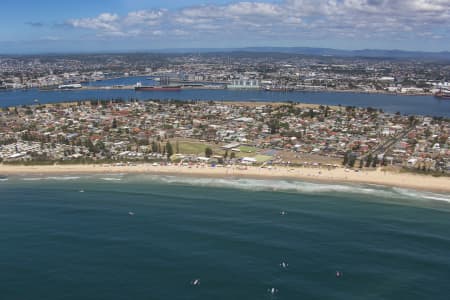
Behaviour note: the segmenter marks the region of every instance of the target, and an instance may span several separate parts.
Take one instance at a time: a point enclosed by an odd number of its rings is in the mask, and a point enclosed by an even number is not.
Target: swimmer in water
[[[277,293],[278,291],[278,289],[274,288],[269,288],[268,291],[269,294],[273,295]]]
[[[338,278],[343,276],[343,273],[339,271],[336,271],[336,277],[338,277]]]
[[[282,262],[281,264],[280,262],[280,267],[284,269],[287,269],[288,268],[288,264],[286,262]]]
[[[130,216],[134,216],[134,212],[130,212],[132,211],[128,212],[128,213]]]
[[[282,211],[281,210],[280,215],[286,215],[288,213],[286,211]]]

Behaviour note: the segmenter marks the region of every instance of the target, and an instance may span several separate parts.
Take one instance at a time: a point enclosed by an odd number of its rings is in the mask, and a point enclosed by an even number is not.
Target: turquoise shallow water
[[[10,178],[0,182],[0,281],[1,299],[449,299],[450,288],[450,196],[371,186],[347,186],[287,181],[184,178],[126,175]],[[190,284],[195,279],[200,279],[200,286]],[[277,292],[272,295],[267,291],[274,287]],[[282,262],[287,262],[288,268],[279,267]],[[342,272],[344,276],[336,277],[336,271]]]

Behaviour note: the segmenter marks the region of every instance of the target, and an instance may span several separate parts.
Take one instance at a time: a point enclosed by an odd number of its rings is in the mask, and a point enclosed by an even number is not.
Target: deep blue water
[[[165,100],[170,99],[185,100],[244,101],[281,102],[290,101],[315,104],[352,106],[363,107],[373,107],[380,108],[387,112],[395,113],[425,115],[450,117],[450,101],[436,98],[432,96],[400,96],[381,94],[338,93],[324,92],[274,92],[242,90],[201,90],[191,89],[179,91],[167,92],[156,91],[150,92],[136,92],[132,90],[85,90],[63,91],[40,91],[36,89],[28,90],[14,90],[0,91],[0,107],[34,104],[35,98],[41,103],[51,103],[67,101],[116,99],[121,98],[127,100],[132,98],[142,100],[156,99]],[[128,78],[99,81],[87,85],[103,86],[123,84],[130,85],[140,81],[144,84],[155,84],[150,80],[146,80],[146,77],[128,77]]]
[[[0,182],[0,290],[2,299],[209,299],[447,299],[450,294],[450,196],[367,186],[348,186],[285,181],[277,181],[187,178],[148,176],[98,175],[100,176],[11,178]],[[190,285],[193,279],[200,279],[200,286]],[[274,287],[278,292],[273,296],[267,292]],[[278,266],[282,262],[289,264],[287,270]],[[343,277],[336,277],[336,271],[343,272]]]

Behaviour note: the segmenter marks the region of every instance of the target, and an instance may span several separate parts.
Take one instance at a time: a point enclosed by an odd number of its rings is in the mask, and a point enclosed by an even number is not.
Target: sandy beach
[[[319,169],[309,168],[299,168],[277,167],[269,168],[233,166],[223,167],[195,166],[185,166],[175,165],[163,166],[148,164],[138,164],[136,165],[117,166],[115,165],[64,165],[42,166],[18,166],[0,165],[0,175],[13,176],[61,175],[86,174],[111,174],[115,173],[136,174],[152,174],[205,177],[213,177],[224,178],[228,177],[237,178],[284,179],[313,181],[318,182],[330,182],[350,184],[352,183],[363,184],[373,184],[386,186],[407,188],[421,190],[450,193],[450,177],[436,177],[407,173],[402,173],[379,170],[361,171],[357,172],[342,168],[331,169],[323,168]]]

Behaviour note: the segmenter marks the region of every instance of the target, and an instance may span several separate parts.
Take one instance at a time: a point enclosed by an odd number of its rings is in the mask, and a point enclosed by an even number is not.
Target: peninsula
[[[165,101],[86,101],[81,102],[12,107],[0,111],[0,175],[14,175],[106,173],[138,173],[265,178],[277,178],[375,184],[439,191],[450,192],[450,154],[449,147],[450,121],[444,118],[391,114],[372,108],[365,108],[288,103]]]

